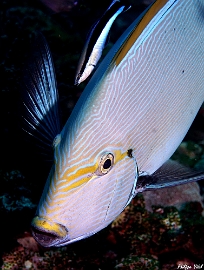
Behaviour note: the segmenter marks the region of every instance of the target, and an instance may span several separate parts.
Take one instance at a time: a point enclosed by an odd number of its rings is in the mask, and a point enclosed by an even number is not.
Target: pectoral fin
[[[200,180],[204,180],[204,171],[199,171],[192,169],[186,167],[173,160],[170,160],[165,163],[156,171],[151,175],[146,174],[142,174],[138,178],[136,189],[136,194],[139,192],[143,192],[143,191],[174,186],[196,181]]]

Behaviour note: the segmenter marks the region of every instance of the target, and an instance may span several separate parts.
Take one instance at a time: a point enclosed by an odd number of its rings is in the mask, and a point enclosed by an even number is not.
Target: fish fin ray
[[[54,139],[60,132],[59,109],[59,103],[54,68],[51,54],[49,48],[45,39],[41,33],[38,33],[35,42],[36,40],[34,51],[25,68],[23,81],[22,86],[22,97],[24,110],[23,113],[23,119],[24,125],[23,129],[29,134],[36,138],[37,142],[41,145],[41,148],[52,148],[52,144]]]
[[[204,171],[198,171],[194,169],[192,169],[180,164],[177,162],[172,160],[168,160],[167,162],[163,164],[160,168],[151,175],[142,175],[138,177],[137,185],[136,189],[136,193],[160,188],[170,187],[196,181],[203,180],[204,180]]]

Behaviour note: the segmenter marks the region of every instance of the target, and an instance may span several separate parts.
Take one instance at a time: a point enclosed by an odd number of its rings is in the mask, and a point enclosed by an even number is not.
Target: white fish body
[[[204,31],[203,0],[157,0],[146,13],[132,24],[112,48],[99,67],[84,91],[62,131],[55,141],[55,161],[49,176],[35,217],[32,222],[33,234],[37,241],[44,246],[62,246],[92,235],[105,227],[119,215],[135,194],[148,188],[158,188],[162,186],[169,186],[188,181],[203,179],[204,175],[189,172],[185,173],[183,169],[173,163],[162,165],[169,159],[184,137],[192,123],[204,99],[204,66],[203,55]],[[139,181],[147,175],[147,183],[140,188]],[[154,176],[158,177],[155,183],[151,182]],[[159,177],[164,179],[159,184]],[[49,67],[53,64],[48,61]],[[162,176],[162,167],[165,172]],[[172,169],[171,173],[168,168]]]

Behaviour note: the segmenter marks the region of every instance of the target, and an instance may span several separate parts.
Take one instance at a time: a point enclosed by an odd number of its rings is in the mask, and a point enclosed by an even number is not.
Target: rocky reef
[[[151,213],[145,207],[145,200],[143,195],[138,195],[116,220],[108,227],[90,238],[77,243],[60,248],[44,249],[38,245],[28,231],[16,237],[16,242],[11,249],[4,253],[2,258],[3,262],[2,269],[88,269],[123,269],[127,270],[136,269],[177,269],[179,265],[186,265],[194,267],[195,264],[200,265],[203,263],[204,253],[204,218],[202,214],[203,210],[202,203],[198,201],[184,203],[179,211],[174,205],[164,207],[162,201],[159,201],[160,205],[152,205]],[[170,192],[166,191],[166,195],[173,197],[174,188],[170,188]]]

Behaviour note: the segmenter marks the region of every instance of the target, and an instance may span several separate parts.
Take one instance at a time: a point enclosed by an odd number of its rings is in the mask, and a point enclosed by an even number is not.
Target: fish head
[[[137,178],[137,166],[132,149],[123,149],[117,145],[109,147],[106,145],[100,146],[99,149],[90,151],[86,150],[86,155],[82,154],[78,156],[77,160],[72,146],[69,146],[65,152],[65,147],[59,143],[55,150],[55,163],[52,168],[49,176],[35,216],[32,222],[32,227],[33,235],[37,242],[44,246],[63,246],[90,236],[107,226],[118,216],[133,197]],[[76,158],[71,159],[72,155]],[[66,158],[69,154],[70,158]]]

